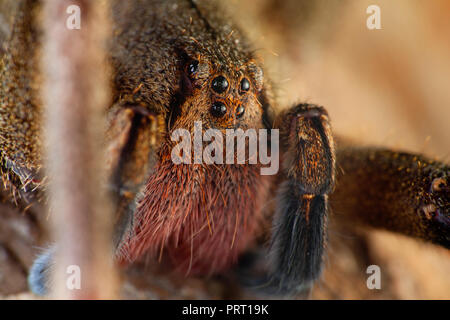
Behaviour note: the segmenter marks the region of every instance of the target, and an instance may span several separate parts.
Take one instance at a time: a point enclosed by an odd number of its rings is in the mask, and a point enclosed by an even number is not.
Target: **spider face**
[[[249,128],[261,128],[262,110],[261,104],[258,99],[263,87],[263,69],[252,60],[239,66],[225,64],[215,59],[200,55],[198,58],[189,60],[184,66],[182,89],[185,99],[180,106],[181,112],[180,122],[175,123],[174,128],[180,128],[189,129],[193,127],[193,121],[201,121],[206,129],[212,128],[221,130],[241,128],[245,130]]]

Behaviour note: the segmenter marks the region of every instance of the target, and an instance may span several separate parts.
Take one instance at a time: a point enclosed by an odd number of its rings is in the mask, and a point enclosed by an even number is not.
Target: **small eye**
[[[247,92],[250,88],[250,83],[248,79],[244,78],[244,80],[243,78],[240,84],[240,90],[243,92]]]
[[[220,93],[222,93],[226,91],[229,85],[229,84],[226,78],[222,76],[219,76],[215,78],[214,79],[212,82],[212,88],[215,92]]]
[[[194,60],[188,65],[187,70],[188,74],[191,75],[192,75],[198,71],[198,69],[199,61],[195,60]]]
[[[227,110],[227,109],[224,103],[218,101],[214,103],[213,104],[210,110],[211,113],[214,117],[219,118],[223,117],[226,114]]]
[[[243,115],[245,111],[245,109],[241,104],[236,110],[236,116],[237,118],[241,118]]]
[[[435,178],[432,182],[432,191],[436,191],[435,192],[444,190],[446,186],[446,180],[443,178]]]

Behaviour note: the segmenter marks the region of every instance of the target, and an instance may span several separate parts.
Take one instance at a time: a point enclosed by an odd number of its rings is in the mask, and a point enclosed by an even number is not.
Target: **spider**
[[[234,268],[242,284],[269,295],[292,296],[307,294],[321,273],[327,240],[327,221],[332,210],[342,212],[341,217],[356,222],[401,233],[450,247],[449,165],[420,156],[381,148],[357,147],[340,140],[335,144],[327,110],[321,106],[301,103],[277,114],[270,80],[265,76],[263,66],[240,30],[210,1],[174,0],[112,0],[111,4],[113,31],[109,61],[113,71],[112,87],[114,102],[108,110],[107,119],[109,186],[112,191],[117,215],[114,240],[116,261],[126,265],[148,255],[182,274],[205,276],[224,273]],[[31,120],[39,113],[39,102],[31,93],[31,76],[26,63],[17,63],[20,49],[5,52],[2,71],[2,105],[0,127],[3,170],[15,176],[14,184],[39,187],[38,171],[41,166],[37,152],[41,144],[37,124]],[[270,131],[267,149],[279,143],[280,171],[271,176],[260,175],[261,164],[175,164],[171,156],[176,143],[171,139],[173,131],[181,128],[193,133],[197,121],[201,121],[203,130],[216,129],[225,134],[227,129],[266,129]],[[48,280],[56,245],[38,258],[30,271],[29,282],[33,292],[44,295],[48,290]],[[36,31],[29,25],[17,23],[11,42],[20,44],[32,57],[35,46],[29,37],[19,37]],[[35,6],[34,2],[23,0],[25,10]],[[11,78],[11,69],[23,77]],[[274,132],[279,129],[279,141]]]

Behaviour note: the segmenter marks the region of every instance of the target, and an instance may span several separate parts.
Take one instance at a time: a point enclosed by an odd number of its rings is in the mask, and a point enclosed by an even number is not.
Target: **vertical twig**
[[[54,231],[58,249],[54,281],[54,296],[63,299],[94,299],[115,297],[115,285],[111,249],[111,229],[112,213],[108,204],[104,183],[105,179],[101,139],[104,132],[105,111],[109,101],[108,82],[104,48],[108,31],[107,9],[103,1],[81,0],[45,0],[43,11],[44,36],[43,55],[43,70],[45,77],[44,100],[46,104],[46,123],[45,132],[47,139],[47,164],[50,181],[50,205]],[[71,5],[79,6],[81,14],[81,29],[70,29],[65,25],[70,15],[66,9]],[[81,290],[67,285],[78,266],[81,273]]]

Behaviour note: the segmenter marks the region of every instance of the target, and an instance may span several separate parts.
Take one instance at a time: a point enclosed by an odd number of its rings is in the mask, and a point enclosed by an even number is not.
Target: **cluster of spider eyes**
[[[221,75],[216,77],[212,80],[211,85],[212,90],[219,94],[223,94],[228,90],[229,86],[229,81],[223,76]],[[211,114],[216,118],[220,118],[224,116],[227,112],[227,108],[225,104],[221,101],[217,101],[212,104],[210,110]],[[250,82],[247,78],[243,78],[240,83],[239,87],[241,96],[250,90]],[[198,70],[198,66],[199,62],[195,60],[190,63],[188,67],[188,72],[192,75]],[[236,108],[236,117],[239,118],[243,116],[245,108],[241,105]]]

